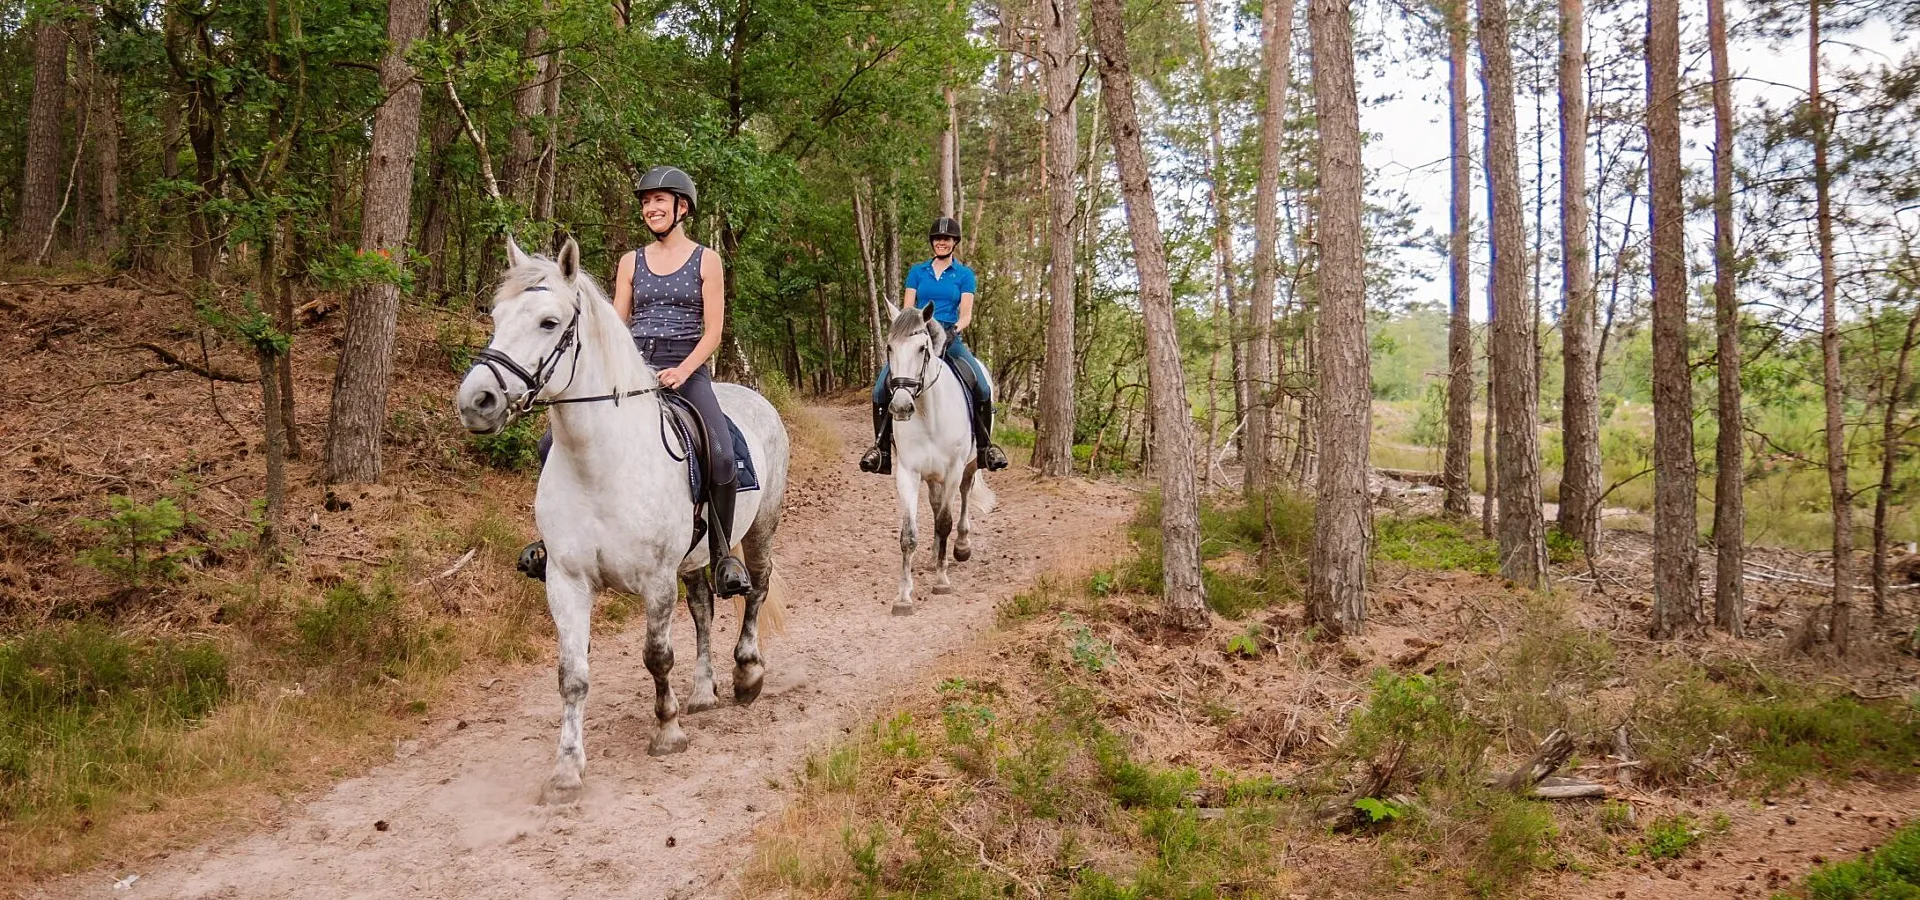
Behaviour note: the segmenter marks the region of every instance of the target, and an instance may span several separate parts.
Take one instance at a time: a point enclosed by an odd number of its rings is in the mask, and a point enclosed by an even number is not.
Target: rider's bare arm
[[[904,289],[902,297],[903,297],[904,308],[912,309],[917,306],[917,289],[909,287]]]
[[[956,331],[964,330],[970,325],[975,297],[974,292],[965,292],[961,294],[958,317],[955,327]]]
[[[632,325],[632,290],[637,251],[629,251],[621,257],[617,267],[615,290],[612,303],[622,320]]]
[[[680,367],[687,373],[695,371],[708,360],[720,345],[725,321],[725,291],[723,267],[719,255],[712,252],[702,253],[703,331],[701,339]]]

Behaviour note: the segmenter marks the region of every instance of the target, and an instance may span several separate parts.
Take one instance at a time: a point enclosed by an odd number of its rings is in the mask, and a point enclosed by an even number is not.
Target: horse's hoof
[[[582,789],[582,782],[580,776],[574,773],[556,773],[549,778],[543,788],[539,804],[546,806],[556,806],[572,804],[578,800]]]
[[[898,617],[912,616],[915,611],[914,605],[910,602],[896,602],[892,607],[892,615]]]
[[[688,739],[683,730],[676,724],[670,723],[661,726],[649,744],[648,754],[655,757],[675,754],[685,751],[688,745]]]
[[[764,683],[762,678],[756,675],[752,680],[736,680],[734,688],[735,700],[738,705],[749,705],[756,701],[760,694]]]
[[[689,698],[684,707],[684,711],[688,713],[698,713],[713,709],[719,705],[717,697],[712,688],[708,687],[704,692],[695,692],[693,696]]]
[[[933,594],[938,595],[950,595],[954,593],[955,589],[951,584],[936,584],[931,589]]]
[[[953,559],[958,562],[965,562],[971,559],[972,552],[970,547],[960,546],[956,546],[952,552]]]

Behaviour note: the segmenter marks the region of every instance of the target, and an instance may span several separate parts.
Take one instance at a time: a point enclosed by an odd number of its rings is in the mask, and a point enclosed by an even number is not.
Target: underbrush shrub
[[[402,594],[390,578],[383,575],[367,585],[351,578],[327,590],[319,601],[306,604],[295,613],[293,622],[303,651],[313,663],[323,664],[350,680],[368,680],[383,675],[397,678],[411,666],[422,663],[448,662],[438,658],[447,634],[444,626],[435,625],[409,609]]]
[[[536,414],[519,416],[500,433],[491,435],[472,435],[467,438],[467,447],[476,460],[498,470],[514,472],[535,471],[539,466],[538,441],[546,429],[544,417]]]
[[[127,789],[140,789],[166,773],[170,743],[180,726],[205,718],[232,693],[228,661],[222,649],[209,640],[133,636],[95,624],[72,624],[24,632],[0,643],[0,820],[19,820],[44,812],[64,814],[93,807],[101,799]]]
[[[180,562],[201,552],[201,548],[190,544],[181,545],[177,540],[191,518],[172,498],[162,497],[145,506],[124,495],[112,495],[107,499],[109,514],[101,519],[81,519],[77,522],[83,530],[98,536],[98,544],[80,554],[79,561],[119,582],[123,588],[138,589],[178,580],[185,574]]]
[[[1497,542],[1481,536],[1467,525],[1435,516],[1409,517],[1381,517],[1375,520],[1375,556],[1403,563],[1416,568],[1436,570],[1459,570],[1494,576],[1499,573],[1499,558]]]

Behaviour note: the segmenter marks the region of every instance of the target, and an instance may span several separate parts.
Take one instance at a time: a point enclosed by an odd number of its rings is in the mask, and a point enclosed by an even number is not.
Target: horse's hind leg
[[[687,739],[678,722],[680,707],[669,680],[675,655],[670,640],[671,621],[675,596],[673,580],[671,575],[653,579],[654,583],[647,585],[643,595],[647,613],[647,636],[644,654],[645,665],[652,676],[656,693],[656,715],[658,728],[648,747],[649,755],[658,756],[681,752],[687,747]]]
[[[909,471],[896,459],[895,466],[897,489],[901,513],[900,535],[901,565],[898,593],[891,614],[898,616],[912,615],[914,611],[912,596],[913,583],[911,566],[917,545],[917,521],[919,480],[918,475]]]
[[[558,752],[555,767],[542,792],[542,803],[561,804],[573,801],[579,795],[585,761],[584,738],[584,707],[589,685],[588,651],[591,625],[592,591],[583,579],[555,571],[547,582],[549,608],[556,627],[559,654],[558,679],[563,706]]]
[[[718,703],[715,692],[710,646],[711,626],[715,610],[714,600],[706,571],[702,569],[682,575],[682,583],[686,586],[688,608],[696,633],[696,660],[692,691],[685,708],[686,712],[695,713],[714,708]]]
[[[975,469],[970,465],[963,478],[959,494],[959,511],[957,519],[957,533],[952,552],[953,559],[957,562],[966,562],[972,557],[972,551],[970,541],[970,497],[975,481]]]
[[[931,497],[935,519],[935,539],[934,554],[936,563],[935,578],[932,592],[937,595],[952,594],[954,589],[950,581],[948,549],[954,526],[955,513],[958,505],[958,486],[952,480],[940,484],[933,492]]]
[[[773,528],[756,524],[743,539],[742,550],[752,581],[752,587],[745,599],[740,635],[734,653],[735,664],[733,686],[736,703],[744,705],[753,703],[761,693],[765,668],[758,644],[759,615],[772,585],[773,573]]]

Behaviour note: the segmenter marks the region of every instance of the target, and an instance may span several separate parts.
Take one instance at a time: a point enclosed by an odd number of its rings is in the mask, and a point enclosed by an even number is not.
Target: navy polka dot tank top
[[[704,304],[701,260],[706,248],[696,245],[694,251],[677,271],[664,275],[656,274],[649,265],[644,248],[636,252],[633,281],[632,335],[637,338],[684,340],[699,340],[703,333]]]

